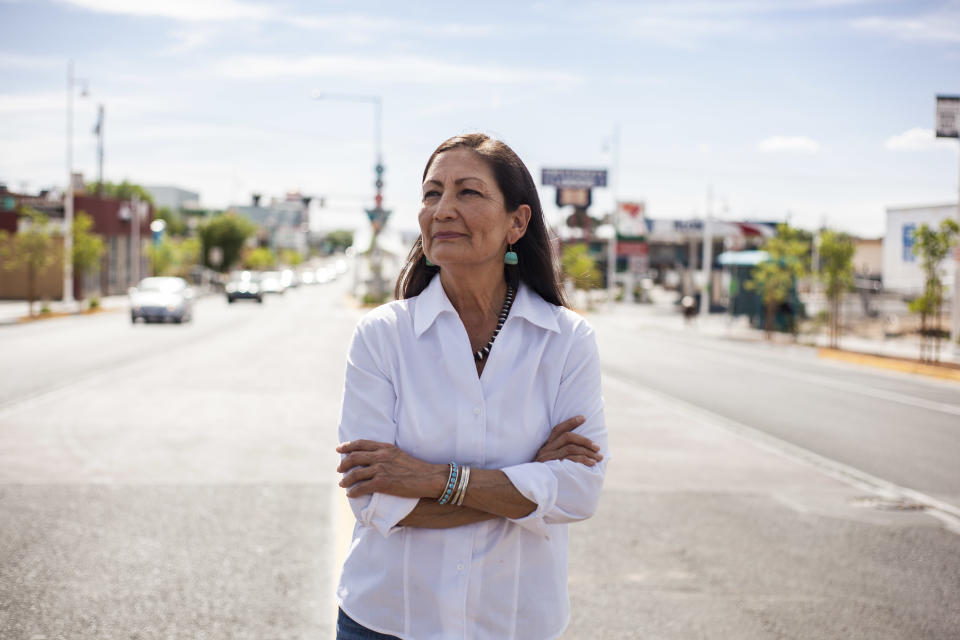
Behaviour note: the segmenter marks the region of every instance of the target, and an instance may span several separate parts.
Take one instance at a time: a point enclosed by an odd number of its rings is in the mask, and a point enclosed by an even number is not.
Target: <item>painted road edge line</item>
[[[771,435],[759,429],[749,426],[636,382],[628,382],[616,375],[603,372],[603,381],[629,393],[635,393],[638,386],[646,393],[657,398],[675,409],[724,429],[752,444],[809,466],[844,483],[888,499],[907,499],[925,506],[924,512],[943,522],[946,528],[960,536],[960,507],[951,504],[915,490],[900,486]]]

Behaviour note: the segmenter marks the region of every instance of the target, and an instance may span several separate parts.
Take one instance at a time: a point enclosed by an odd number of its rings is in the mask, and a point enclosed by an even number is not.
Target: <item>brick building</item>
[[[102,237],[106,248],[99,267],[82,277],[74,273],[74,296],[79,299],[95,295],[111,295],[122,294],[139,279],[150,275],[146,251],[152,236],[149,226],[153,216],[152,207],[143,203],[140,208],[139,234],[134,235],[130,219],[136,218],[131,202],[79,193],[74,196],[74,214],[87,213],[94,220],[91,232]],[[21,228],[20,211],[23,207],[31,207],[49,216],[55,262],[37,276],[36,288],[38,299],[61,299],[63,295],[63,265],[62,258],[64,219],[63,196],[30,196],[11,192],[0,186],[0,228],[12,234]],[[26,299],[27,278],[24,268],[10,271],[0,270],[0,299]]]

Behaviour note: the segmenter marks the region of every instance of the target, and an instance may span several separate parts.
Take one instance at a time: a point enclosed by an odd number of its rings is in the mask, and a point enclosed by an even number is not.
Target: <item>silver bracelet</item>
[[[462,506],[466,494],[467,486],[469,482],[470,472],[471,468],[467,465],[462,467],[461,479],[457,490],[451,502],[458,506]]]

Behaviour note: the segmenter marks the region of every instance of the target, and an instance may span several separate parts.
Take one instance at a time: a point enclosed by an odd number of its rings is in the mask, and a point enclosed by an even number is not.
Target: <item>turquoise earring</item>
[[[518,265],[518,257],[517,253],[513,250],[512,245],[508,245],[508,250],[504,256],[504,263],[507,265]]]
[[[428,257],[424,253],[424,259],[427,267],[432,267],[436,266],[435,264],[430,261]]]

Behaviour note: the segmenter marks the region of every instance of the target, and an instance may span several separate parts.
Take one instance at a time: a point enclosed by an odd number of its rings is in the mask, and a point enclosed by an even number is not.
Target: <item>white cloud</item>
[[[348,56],[311,56],[295,57],[273,56],[238,56],[225,59],[217,64],[217,71],[226,76],[245,79],[256,79],[285,77],[361,77],[370,82],[400,82],[418,84],[451,84],[464,83],[519,84],[530,83],[567,86],[583,83],[583,77],[568,73],[511,67],[511,68],[442,62],[435,59],[406,56],[395,56],[387,58],[371,58]]]
[[[67,104],[66,90],[65,91],[23,94],[0,94],[0,114],[29,114],[36,115],[41,113],[66,112]],[[97,104],[103,102],[109,112],[114,109],[123,111],[129,114],[133,112],[162,110],[172,108],[170,103],[152,96],[142,96],[130,95],[126,96],[99,94],[93,90],[87,98],[75,98],[74,107],[78,112],[86,108],[91,110]]]
[[[42,56],[4,52],[0,54],[0,68],[13,69],[38,69],[53,68],[59,66],[66,66],[66,59],[49,56]]]
[[[937,138],[933,129],[913,128],[890,137],[885,142],[885,146],[888,150],[899,151],[923,151],[953,149],[957,148],[957,140],[945,138]]]
[[[421,22],[390,17],[375,17],[363,15],[330,15],[326,16],[295,16],[281,19],[291,24],[302,28],[335,32],[339,35],[351,35],[362,34],[363,39],[386,34],[394,38],[399,34],[409,35],[462,37],[467,36],[488,36],[496,31],[495,27],[481,24],[444,23],[432,22]]]
[[[857,19],[852,21],[853,27],[860,30],[872,32],[891,37],[898,40],[937,43],[960,43],[960,10],[947,10],[909,17],[890,17],[876,16]]]
[[[60,0],[65,3],[96,12],[141,16],[159,17],[184,21],[218,21],[242,19],[262,20],[275,16],[274,10],[268,5],[243,2],[235,0],[166,0],[162,2],[119,0]]]
[[[815,153],[820,150],[820,144],[814,140],[810,138],[802,136],[772,136],[759,141],[756,146],[756,150],[764,153],[777,152],[790,152]]]

